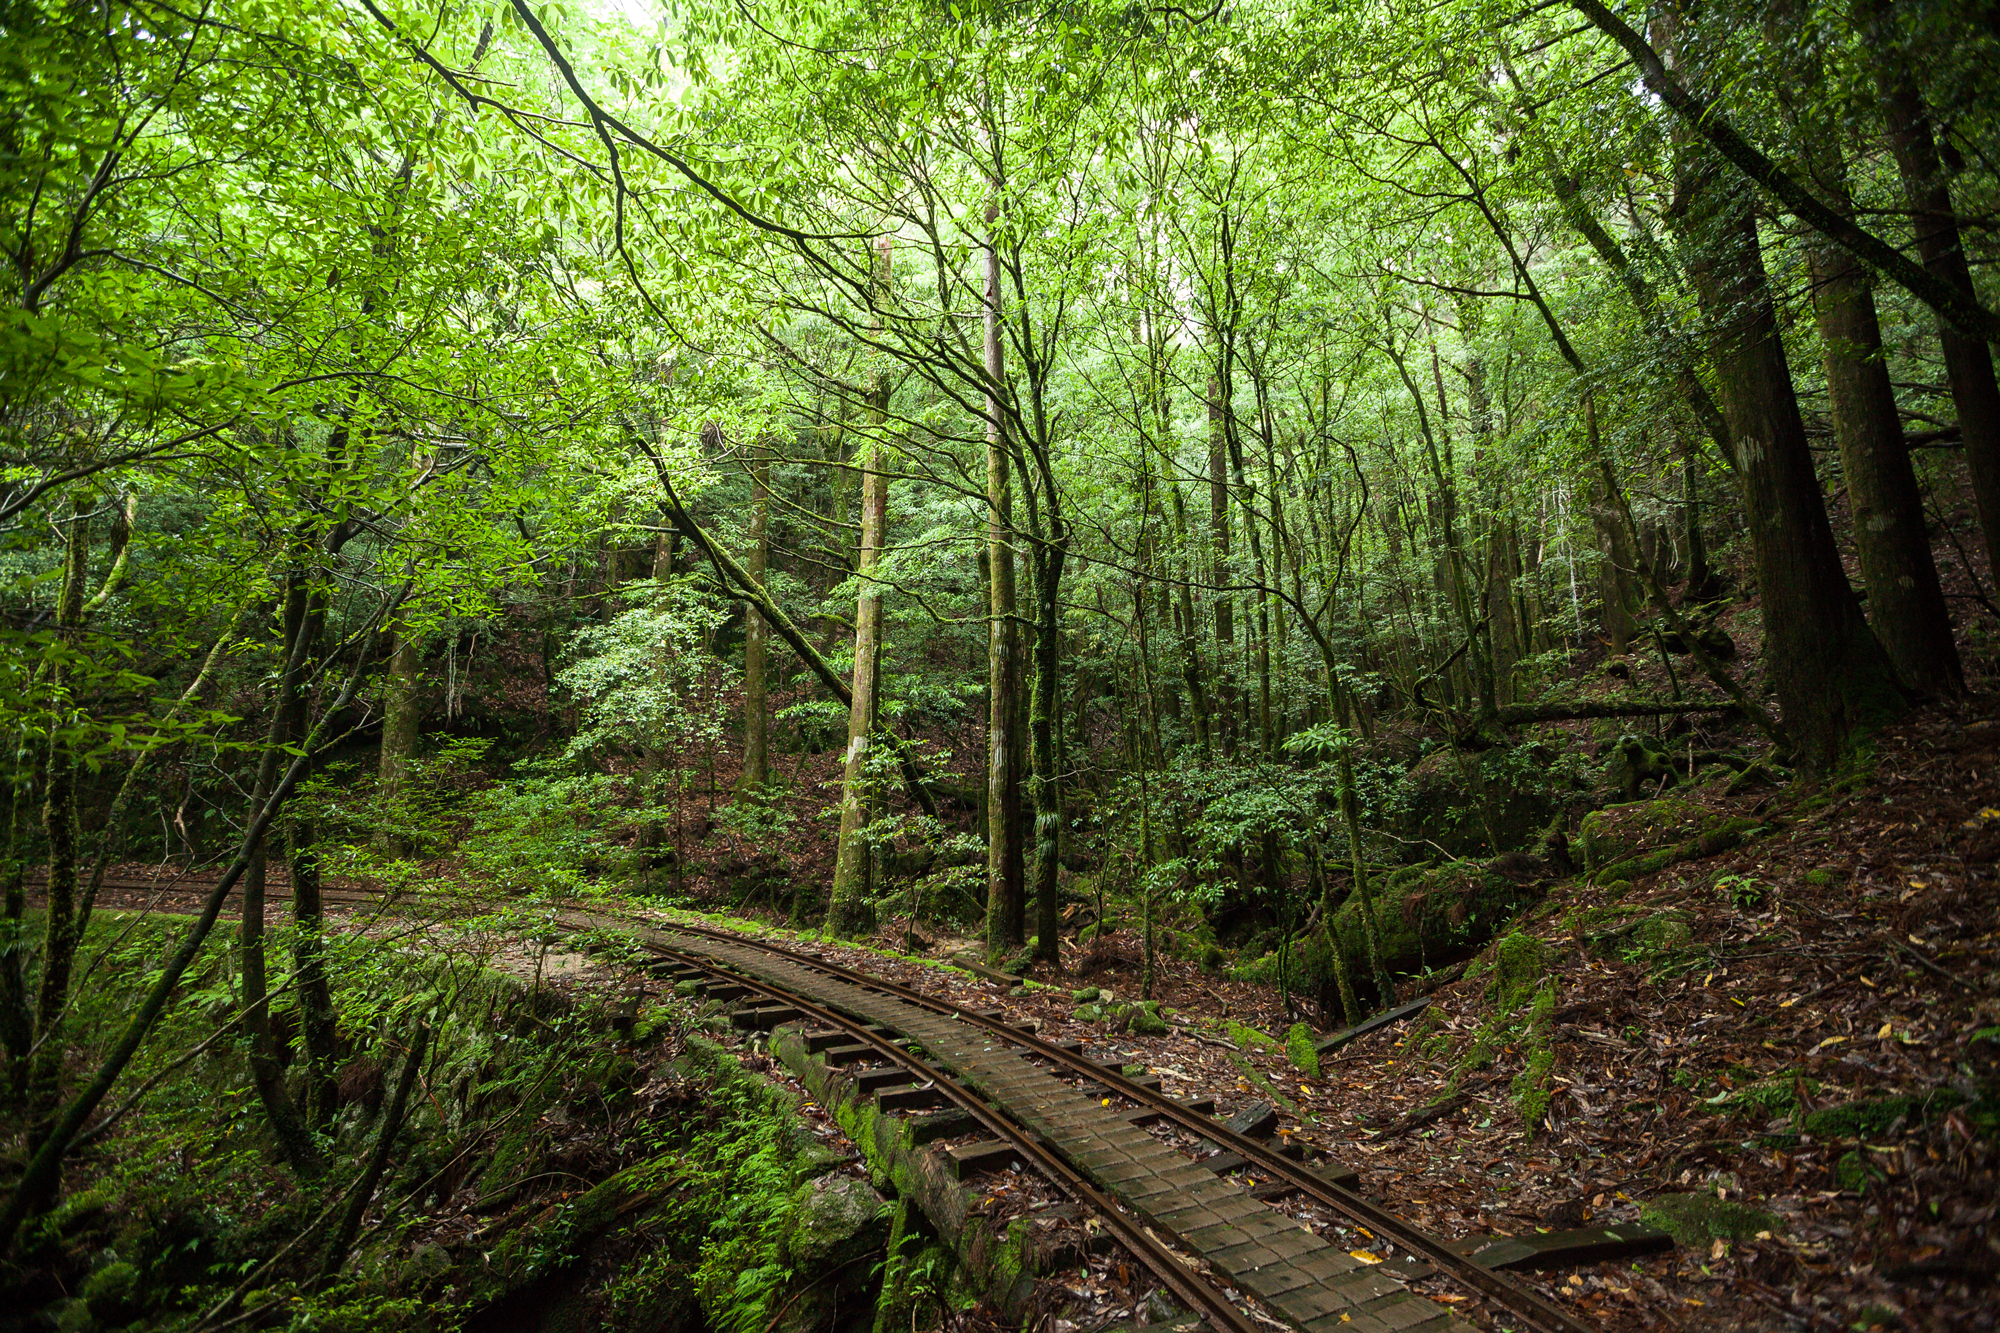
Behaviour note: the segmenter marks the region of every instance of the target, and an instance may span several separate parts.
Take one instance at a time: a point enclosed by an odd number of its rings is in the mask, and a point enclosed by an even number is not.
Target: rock
[[[795,1268],[819,1267],[830,1268],[849,1262],[886,1243],[891,1210],[879,1194],[866,1183],[851,1176],[835,1174],[821,1177],[799,1188],[792,1225],[785,1239],[785,1251]]]
[[[844,1165],[849,1159],[847,1155],[814,1141],[802,1145],[793,1158],[792,1174],[795,1181],[806,1181],[816,1179]]]
[[[1302,1022],[1292,1025],[1287,1034],[1285,1044],[1287,1055],[1294,1067],[1310,1077],[1317,1078],[1321,1076],[1321,1072],[1314,1034],[1309,1026]]]
[[[1773,1214],[1744,1204],[1720,1199],[1712,1194],[1664,1194],[1648,1201],[1641,1207],[1640,1220],[1645,1224],[1669,1232],[1679,1244],[1691,1248],[1701,1247],[1711,1240],[1749,1240],[1761,1232],[1780,1233],[1783,1223]]]
[[[1134,1035],[1163,1036],[1169,1032],[1169,1025],[1161,1015],[1157,1001],[1146,1001],[1132,1008],[1129,1018],[1129,1029]]]
[[[1105,1017],[1105,1010],[1098,1004],[1085,1004],[1078,1007],[1074,1012],[1072,1016],[1075,1021],[1092,1023],[1101,1022]]]
[[[1539,937],[1517,932],[1504,937],[1493,951],[1493,972],[1487,993],[1496,1003],[1496,1010],[1510,1013],[1528,1001],[1549,969],[1548,949]]]
[[[91,1273],[81,1286],[79,1293],[95,1321],[112,1326],[124,1325],[131,1315],[137,1313],[135,1302],[140,1293],[140,1273],[133,1264],[121,1260],[112,1262]]]
[[[1031,988],[1025,984],[1020,984],[1009,989],[1007,995],[1011,998],[1023,998],[1032,994]]]
[[[52,1307],[53,1323],[57,1333],[91,1333],[97,1326],[87,1301],[80,1298],[70,1298],[59,1302]]]
[[[1605,765],[1605,771],[1610,787],[1628,802],[1640,800],[1646,784],[1653,783],[1658,794],[1679,782],[1681,776],[1668,753],[1649,737],[1626,733],[1615,742]]]
[[[1278,1111],[1271,1103],[1259,1101],[1249,1104],[1228,1119],[1225,1123],[1227,1128],[1236,1133],[1254,1139],[1267,1138],[1275,1132],[1279,1119]]]
[[[1618,879],[1634,880],[1674,864],[1732,850],[1762,831],[1763,826],[1755,821],[1716,813],[1692,801],[1671,797],[1605,807],[1584,817],[1580,831],[1585,866],[1599,884]]]
[[[1080,989],[1073,992],[1073,1002],[1079,1005],[1091,1003],[1097,1001],[1100,996],[1100,989],[1094,986]]]
[[[1587,946],[1594,955],[1603,958],[1629,958],[1634,961],[1646,961],[1684,945],[1691,936],[1691,917],[1678,908],[1649,914],[1639,908],[1610,906],[1586,912],[1581,924],[1585,927]]]

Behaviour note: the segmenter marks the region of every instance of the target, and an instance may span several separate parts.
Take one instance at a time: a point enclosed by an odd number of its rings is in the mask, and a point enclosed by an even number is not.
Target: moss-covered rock
[[[794,1216],[784,1241],[787,1257],[795,1267],[831,1269],[884,1246],[891,1218],[890,1207],[872,1187],[850,1175],[826,1175],[801,1186],[794,1198]]]
[[[1493,949],[1493,971],[1488,986],[1488,994],[1500,1012],[1510,1012],[1517,1009],[1531,997],[1548,970],[1548,949],[1539,937],[1516,931],[1501,939]]]
[[[1100,999],[1100,989],[1094,986],[1079,989],[1073,992],[1072,998],[1074,1003],[1079,1005],[1092,1003]]]
[[[1763,1232],[1778,1234],[1783,1225],[1775,1215],[1742,1203],[1720,1199],[1712,1193],[1660,1195],[1642,1205],[1639,1218],[1645,1224],[1666,1231],[1680,1244],[1691,1248],[1703,1246],[1711,1240],[1748,1240]]]
[[[1656,792],[1663,792],[1679,780],[1679,775],[1666,751],[1650,738],[1636,734],[1621,735],[1613,744],[1604,769],[1609,788],[1629,802],[1639,800],[1647,784],[1653,784]]]
[[[141,1275],[136,1265],[120,1260],[115,1260],[90,1274],[78,1291],[95,1321],[110,1326],[119,1325],[135,1312],[140,1292]]]
[[[1310,1077],[1317,1078],[1322,1075],[1314,1035],[1310,1027],[1302,1022],[1295,1024],[1288,1030],[1285,1043],[1286,1053],[1293,1066]]]
[[[1159,1011],[1158,1001],[1145,1001],[1131,1007],[1125,1027],[1135,1035],[1164,1036],[1170,1031],[1169,1025]]]
[[[1079,1022],[1094,1023],[1103,1021],[1106,1016],[1104,1008],[1096,1003],[1087,1003],[1077,1007],[1072,1016],[1074,1020]]]
[[[1691,801],[1672,797],[1610,806],[1585,816],[1579,832],[1585,867],[1597,883],[1636,879],[1681,862],[1718,854],[1746,843],[1764,828],[1758,821],[1720,814]]]
[[[1545,895],[1544,866],[1533,858],[1512,854],[1486,862],[1454,861],[1436,867],[1408,867],[1377,881],[1371,889],[1384,966],[1393,974],[1418,974],[1435,964],[1478,948]],[[1330,931],[1313,937],[1299,952],[1300,989],[1316,991],[1330,1003],[1334,997],[1332,948],[1336,943],[1358,988],[1373,974],[1359,900],[1351,894],[1331,918]]]

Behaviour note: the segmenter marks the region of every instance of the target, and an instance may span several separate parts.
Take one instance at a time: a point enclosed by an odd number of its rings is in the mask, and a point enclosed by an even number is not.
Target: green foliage
[[[1725,874],[1715,879],[1715,889],[1739,909],[1749,910],[1763,905],[1769,895],[1770,887],[1750,876],[1741,874]]]
[[[629,854],[610,839],[606,811],[614,807],[620,786],[608,776],[570,774],[554,763],[529,765],[530,775],[497,782],[469,796],[464,808],[470,824],[460,848],[468,873],[480,882],[508,894],[566,896],[584,891],[598,875],[627,869]]]

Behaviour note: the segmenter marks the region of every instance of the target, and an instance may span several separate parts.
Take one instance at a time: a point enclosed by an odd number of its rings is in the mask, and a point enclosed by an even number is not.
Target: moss
[[[1072,997],[1074,1003],[1079,1005],[1092,1003],[1098,1000],[1100,995],[1100,988],[1092,986],[1079,989],[1073,992]]]
[[[1584,816],[1579,834],[1586,868],[1596,883],[1607,884],[1616,880],[1634,880],[1680,862],[1714,855],[1743,844],[1764,828],[1756,821],[1717,814],[1698,804],[1677,798],[1664,798],[1607,807]]]
[[[1555,978],[1544,978],[1535,992],[1524,1041],[1526,1048],[1523,1068],[1513,1081],[1511,1089],[1524,1124],[1532,1133],[1544,1116],[1552,1091],[1552,1076],[1555,1060],[1551,1029],[1556,997]]]
[[[1666,954],[1686,944],[1692,937],[1691,916],[1678,909],[1648,914],[1637,908],[1605,908],[1594,919],[1607,924],[1587,935],[1587,947],[1599,958],[1622,958],[1634,962],[1644,962]]]
[[[1828,1138],[1862,1138],[1882,1135],[1899,1121],[1920,1121],[1930,1113],[1948,1110],[1963,1103],[1963,1097],[1947,1087],[1925,1094],[1901,1095],[1859,1100],[1814,1111],[1805,1116],[1800,1126],[1804,1132]]]
[[[1693,1248],[1703,1247],[1712,1240],[1749,1240],[1761,1232],[1779,1234],[1783,1224],[1771,1213],[1740,1203],[1721,1199],[1712,1194],[1664,1194],[1641,1206],[1640,1222],[1668,1232],[1682,1246]]]
[[[1274,1083],[1244,1057],[1233,1052],[1227,1054],[1245,1080],[1263,1097],[1296,1116],[1304,1123],[1316,1123],[1316,1119],[1290,1098]]]
[[[1276,1039],[1255,1029],[1231,1020],[1226,1024],[1226,1031],[1230,1040],[1240,1048],[1261,1051],[1271,1051],[1277,1049],[1279,1044]]]
[[[134,1264],[120,1260],[111,1262],[91,1273],[78,1292],[96,1320],[110,1324],[121,1323],[134,1312],[140,1286],[140,1272]]]
[[[1767,1119],[1794,1113],[1799,1109],[1801,1089],[1809,1095],[1817,1092],[1820,1086],[1817,1081],[1809,1079],[1794,1071],[1786,1071],[1727,1090],[1708,1100],[1711,1104],[1739,1117]]]
[[[1292,1025],[1287,1034],[1285,1044],[1287,1055],[1294,1067],[1312,1078],[1320,1078],[1321,1072],[1313,1031],[1303,1022]]]
[[[1126,1018],[1125,1027],[1134,1034],[1148,1036],[1164,1036],[1170,1031],[1169,1025],[1160,1013],[1158,1001],[1144,1001],[1131,1007]]]
[[[1501,939],[1493,950],[1493,977],[1488,987],[1488,995],[1495,1001],[1497,1011],[1512,1013],[1529,999],[1548,968],[1547,948],[1538,937],[1516,932]]]

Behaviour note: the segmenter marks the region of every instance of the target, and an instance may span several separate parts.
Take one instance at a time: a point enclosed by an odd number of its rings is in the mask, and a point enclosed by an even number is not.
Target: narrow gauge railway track
[[[1092,1209],[1125,1247],[1192,1311],[1200,1313],[1218,1333],[1258,1333],[1259,1325],[1212,1284],[1199,1277],[1180,1256],[1155,1237],[1143,1223],[1127,1215],[1113,1198],[1096,1188],[1029,1131],[1017,1125],[1003,1110],[932,1063],[874,1030],[872,1026],[777,985],[737,972],[702,954],[647,941],[640,946],[651,956],[705,972],[781,1004],[872,1049],[881,1062],[896,1064],[927,1081],[948,1100],[971,1116],[984,1130],[1012,1147],[1022,1158],[1076,1200]]]
[[[1272,1181],[1281,1182],[1404,1251],[1424,1258],[1439,1272],[1539,1333],[1598,1333],[1593,1328],[1507,1273],[1485,1268],[1371,1200],[1329,1180],[1307,1166],[1104,1065],[992,1017],[897,983],[765,940],[701,926],[658,922],[590,908],[566,907],[558,910],[555,923],[579,930],[638,927],[651,932],[664,930],[755,950],[968,1025],[1137,1104],[1151,1114],[1234,1153]],[[1037,1140],[1027,1137],[982,1099],[902,1048],[819,1003],[700,954],[644,940],[646,950],[721,975],[846,1031],[888,1059],[939,1081],[939,1087],[990,1132],[1014,1146],[1051,1179],[1102,1214],[1113,1231],[1149,1266],[1158,1258],[1160,1280],[1195,1310],[1216,1315],[1218,1332],[1251,1333],[1256,1326],[1214,1288],[1191,1276],[1183,1261]],[[102,888],[162,894],[205,894],[213,884],[191,876],[168,882],[107,877]],[[375,905],[384,899],[372,890],[325,887],[321,896],[328,905]],[[413,893],[394,900],[407,905],[448,900]],[[290,898],[290,886],[274,884],[266,891],[274,902]],[[1212,1308],[1219,1300],[1229,1313]]]
[[[992,1017],[887,980],[765,941],[698,926],[674,924],[663,929],[756,950],[975,1027],[1142,1106],[1146,1111],[1237,1154],[1266,1173],[1411,1254],[1420,1255],[1439,1271],[1540,1333],[1598,1333],[1594,1329],[1510,1275],[1479,1266],[1452,1249],[1446,1242],[1417,1228],[1367,1198],[1327,1180],[1305,1164],[1291,1160],[1266,1145],[1090,1059]],[[733,983],[753,986],[804,1010],[801,998],[707,957],[691,955],[706,970],[727,974]],[[569,923],[585,929],[636,923],[616,915],[575,914]]]

